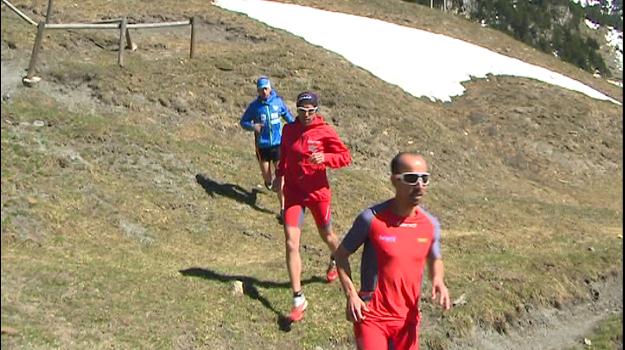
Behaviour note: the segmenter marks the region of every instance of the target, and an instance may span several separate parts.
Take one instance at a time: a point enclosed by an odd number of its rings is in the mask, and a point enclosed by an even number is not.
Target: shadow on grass
[[[219,282],[240,281],[243,283],[243,293],[252,299],[260,301],[262,305],[276,314],[278,318],[277,323],[280,330],[287,332],[291,331],[291,327],[292,321],[286,316],[274,308],[274,307],[268,299],[261,295],[256,286],[267,288],[290,288],[290,282],[281,282],[258,280],[257,278],[240,275],[230,275],[218,273],[214,271],[202,268],[193,267],[188,269],[178,270],[183,276],[200,277],[211,280],[221,281]],[[325,280],[317,276],[312,277],[301,281],[302,286],[313,283],[326,283]]]
[[[254,188],[251,192],[246,190],[239,185],[226,183],[219,183],[201,174],[196,174],[196,180],[210,196],[214,198],[216,194],[227,197],[248,205],[254,209],[261,212],[273,214],[273,212],[267,209],[260,207],[256,204],[257,199],[257,195],[260,191]]]

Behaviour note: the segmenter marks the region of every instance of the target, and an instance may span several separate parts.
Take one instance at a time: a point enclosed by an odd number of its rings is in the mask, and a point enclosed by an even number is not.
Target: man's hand
[[[369,311],[365,302],[356,294],[347,298],[346,311],[346,319],[351,322],[360,322],[366,318],[363,314],[363,311]]]
[[[442,306],[444,310],[450,309],[451,303],[449,293],[447,288],[442,280],[443,279],[436,279],[432,281],[432,300],[436,300],[438,295],[439,299],[438,303]]]
[[[259,135],[263,127],[263,124],[259,123],[255,123],[257,124],[254,124],[254,133],[257,135]]]
[[[309,159],[311,163],[316,164],[323,164],[323,163],[325,159],[324,153],[320,152],[316,152],[311,155]]]

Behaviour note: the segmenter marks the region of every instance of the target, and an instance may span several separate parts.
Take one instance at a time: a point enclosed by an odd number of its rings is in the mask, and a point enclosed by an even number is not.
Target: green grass
[[[568,350],[582,349],[605,350],[622,349],[623,345],[623,315],[621,314],[611,316],[606,319],[593,330],[593,334],[586,339],[590,341],[590,345],[582,341],[583,345],[571,348]]]
[[[447,281],[454,298],[464,293],[468,302],[445,313],[424,299],[422,346],[440,350],[471,334],[474,326],[503,331],[524,317],[520,304],[537,309],[573,305],[590,300],[587,282],[613,278],[622,271],[622,197],[622,108],[568,94],[538,83],[505,78],[469,83],[467,95],[444,106],[413,98],[339,58],[242,16],[221,11],[200,2],[189,2],[187,12],[201,12],[205,32],[195,61],[184,58],[185,34],[172,34],[157,47],[160,36],[141,35],[140,51],[128,54],[126,67],[115,67],[115,52],[93,51],[92,40],[106,42],[108,33],[58,32],[46,40],[41,74],[47,84],[33,89],[16,89],[2,105],[2,326],[17,329],[17,335],[2,335],[2,348],[51,348],[276,349],[353,348],[352,328],[344,319],[344,298],[339,286],[321,283],[329,255],[307,215],[302,239],[305,291],[312,305],[304,321],[286,332],[279,322],[290,308],[291,296],[284,259],[283,233],[275,218],[278,205],[274,194],[256,186],[262,182],[253,153],[252,136],[239,128],[238,117],[253,95],[253,79],[261,72],[271,75],[288,104],[302,88],[321,90],[323,111],[352,150],[354,161],[349,168],[330,172],[333,189],[333,223],[338,234],[344,234],[361,210],[392,195],[388,180],[388,161],[399,148],[415,149],[428,154],[434,175],[426,205],[441,220]],[[66,20],[112,13],[99,2],[84,1],[77,10],[60,0],[57,13]],[[526,117],[547,121],[543,130],[525,134],[521,118],[498,118],[509,114],[508,107],[535,104],[537,112]],[[581,170],[561,162],[533,153],[532,145],[554,142],[553,154],[568,160],[587,157],[594,165]],[[143,2],[129,2],[127,10],[146,17],[176,13],[167,1],[147,8]],[[3,12],[2,33],[5,41],[28,37],[28,27],[18,25]],[[568,143],[571,128],[580,135],[576,152],[555,146]],[[490,119],[479,126],[466,124],[471,112],[485,113]],[[233,281],[244,281],[245,295],[232,295]],[[11,56],[29,55],[28,45],[18,45]],[[486,138],[480,130],[496,125],[500,133]],[[359,254],[351,259],[357,281]],[[405,5],[392,3],[389,14]],[[492,102],[505,95],[507,104]],[[544,99],[527,95],[538,90]],[[427,19],[441,15],[427,11]]]

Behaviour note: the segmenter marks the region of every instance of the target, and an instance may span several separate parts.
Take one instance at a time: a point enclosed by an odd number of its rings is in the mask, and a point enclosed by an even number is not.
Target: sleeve
[[[351,163],[351,155],[349,150],[341,140],[336,132],[332,128],[328,126],[329,131],[328,136],[324,141],[324,157],[325,159],[324,164],[332,168],[339,168],[347,166]]]
[[[373,292],[377,284],[377,259],[374,247],[368,239],[367,239],[364,244],[361,260],[360,273],[360,290],[362,291]]]
[[[442,258],[441,247],[441,241],[440,226],[439,222],[436,218],[432,217],[434,226],[434,235],[431,247],[430,248],[428,255],[428,259],[434,260],[436,259],[440,259]]]
[[[253,112],[253,103],[250,103],[246,109],[244,113],[240,119],[240,124],[243,129],[252,131],[254,128],[255,116]]]
[[[283,100],[281,98],[281,115],[284,120],[288,123],[291,123],[295,121],[295,119],[288,108],[285,104]]]
[[[353,253],[363,244],[368,240],[371,224],[373,217],[373,211],[369,208],[361,213],[355,220],[352,226],[342,240],[341,244],[345,249],[351,253]]]

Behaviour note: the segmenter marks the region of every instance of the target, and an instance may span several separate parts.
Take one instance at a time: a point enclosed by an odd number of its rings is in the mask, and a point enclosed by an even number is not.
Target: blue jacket
[[[260,134],[256,139],[258,148],[267,148],[280,145],[281,141],[282,127],[283,125],[281,119],[284,119],[287,123],[291,123],[295,120],[286,106],[281,97],[272,90],[267,100],[263,100],[259,97],[250,103],[242,116],[240,120],[240,125],[247,130],[254,130],[254,125],[259,123],[263,124]]]

